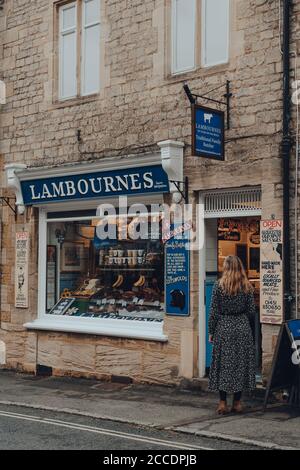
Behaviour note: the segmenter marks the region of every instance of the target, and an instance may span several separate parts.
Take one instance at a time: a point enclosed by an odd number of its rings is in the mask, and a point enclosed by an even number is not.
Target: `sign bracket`
[[[17,212],[15,208],[14,208],[10,202],[10,199],[14,199],[15,198],[5,197],[0,197],[1,204],[4,205],[8,206],[16,216],[16,212]]]
[[[176,188],[183,198],[186,204],[190,203],[189,202],[189,180],[187,176],[186,176],[184,181],[180,181],[170,180],[170,183],[173,183]]]
[[[185,83],[183,87],[186,94],[191,104],[197,104],[197,100],[199,99],[215,103],[226,107],[227,130],[230,130],[230,112],[231,108],[230,105],[230,101],[233,95],[230,90],[230,85],[231,81],[227,80],[225,85],[226,91],[223,96],[226,100],[218,100],[214,98],[207,96],[225,86],[223,85],[222,85],[209,91],[205,95],[196,94],[191,92],[187,83]]]

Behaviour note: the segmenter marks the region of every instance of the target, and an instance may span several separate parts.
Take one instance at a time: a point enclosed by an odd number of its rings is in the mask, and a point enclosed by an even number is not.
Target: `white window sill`
[[[143,322],[127,320],[96,319],[92,318],[81,319],[75,318],[61,318],[57,316],[48,316],[44,315],[33,322],[25,323],[24,327],[31,330],[41,330],[65,332],[78,333],[94,335],[118,337],[133,339],[139,339],[162,342],[168,342],[168,337],[163,332],[163,322]]]

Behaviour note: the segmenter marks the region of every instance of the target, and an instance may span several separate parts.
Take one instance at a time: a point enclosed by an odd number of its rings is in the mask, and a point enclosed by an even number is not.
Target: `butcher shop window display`
[[[99,219],[48,222],[47,235],[47,246],[57,246],[55,259],[51,259],[51,266],[47,266],[47,292],[58,292],[51,304],[49,294],[47,301],[47,314],[52,315],[89,318],[103,318],[129,320],[134,320],[142,322],[162,322],[165,310],[164,297],[164,248],[161,235],[161,221],[159,215],[147,215],[150,225],[157,221],[158,232],[153,236],[133,240],[130,236],[130,228],[134,222],[134,218],[128,218],[125,223],[121,217],[116,219],[118,237],[111,239],[102,239],[98,237],[97,230]]]

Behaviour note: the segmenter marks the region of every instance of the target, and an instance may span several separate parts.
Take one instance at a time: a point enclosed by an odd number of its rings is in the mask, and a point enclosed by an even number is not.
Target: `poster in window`
[[[84,248],[84,243],[66,242],[62,245],[61,258],[61,271],[66,272],[83,272],[85,263]]]
[[[268,324],[281,324],[283,321],[283,262],[282,258],[283,238],[283,220],[261,220],[261,238],[260,281],[261,285],[260,308],[261,322]]]
[[[16,232],[16,253],[15,276],[15,307],[20,308],[28,308],[28,271],[29,249],[29,233],[25,231]]]
[[[171,236],[166,237],[165,248],[165,282],[166,304],[166,311],[167,315],[178,316],[189,316],[190,314],[189,306],[190,286],[190,258],[188,233],[185,230],[182,234],[179,229],[178,235],[174,235],[177,229],[171,226]]]
[[[55,305],[56,301],[56,277],[57,255],[57,249],[55,245],[48,245],[47,248],[47,310],[49,310]]]

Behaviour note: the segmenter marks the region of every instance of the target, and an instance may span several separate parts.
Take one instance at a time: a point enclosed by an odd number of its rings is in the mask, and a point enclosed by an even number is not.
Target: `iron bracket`
[[[184,181],[180,181],[170,180],[170,183],[173,183],[178,191],[181,195],[185,201],[186,204],[190,203],[189,202],[189,180],[187,176],[186,176]]]
[[[0,200],[2,205],[6,205],[12,210],[15,215],[16,215],[17,211],[16,211],[15,207],[12,206],[10,202],[10,199],[13,199],[14,201],[14,198],[6,197],[0,197]]]
[[[219,100],[212,98],[208,97],[208,95],[224,86],[225,85],[223,85],[212,90],[203,95],[196,94],[191,92],[187,84],[183,84],[185,85],[183,87],[186,93],[191,104],[197,104],[197,100],[200,99],[218,104],[226,107],[226,111],[227,129],[228,131],[230,128],[230,102],[231,98],[233,95],[230,90],[230,82],[228,79],[226,82],[226,93],[222,96],[226,99],[224,100]]]

